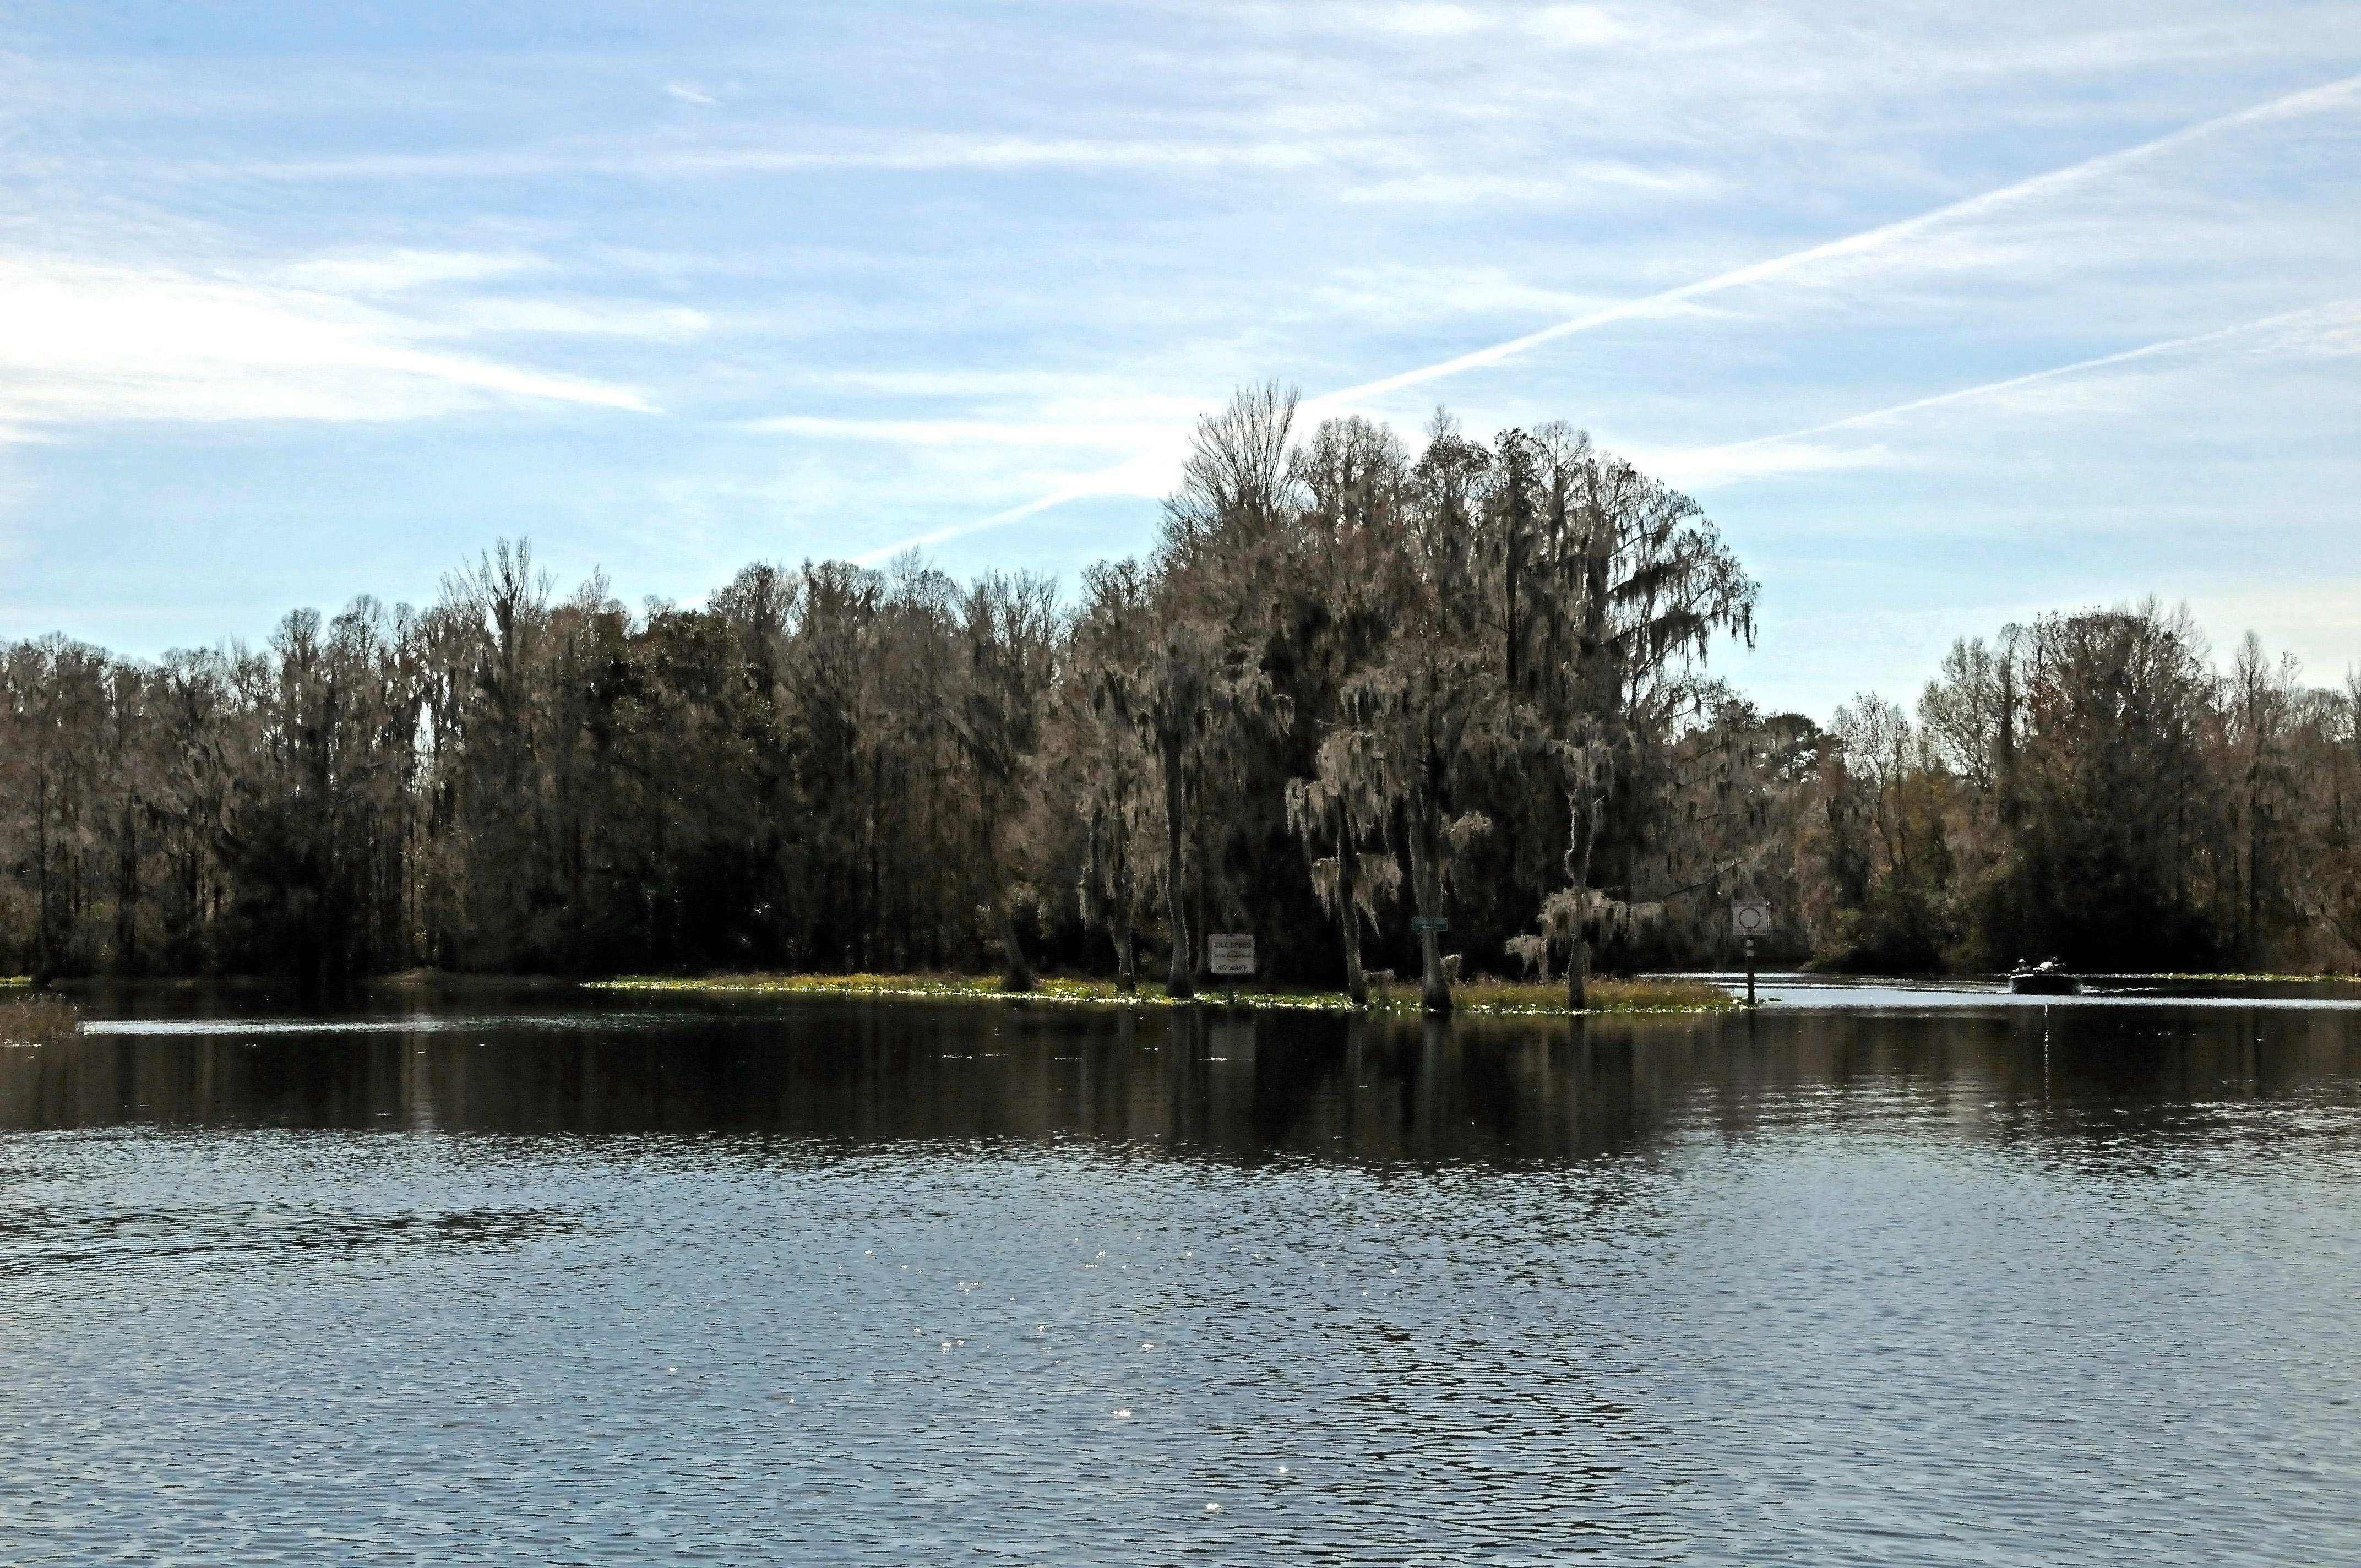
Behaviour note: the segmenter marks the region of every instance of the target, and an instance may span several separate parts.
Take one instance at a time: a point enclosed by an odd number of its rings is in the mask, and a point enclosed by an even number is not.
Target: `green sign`
[[[1448,932],[1449,923],[1447,917],[1436,916],[1413,916],[1411,928],[1418,934]]]

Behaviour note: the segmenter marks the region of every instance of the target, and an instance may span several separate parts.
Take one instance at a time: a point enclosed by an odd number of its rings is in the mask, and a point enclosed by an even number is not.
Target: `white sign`
[[[1207,946],[1209,968],[1215,976],[1252,976],[1256,971],[1253,937],[1249,935],[1208,934]]]
[[[1755,938],[1768,935],[1772,923],[1772,905],[1767,901],[1733,901],[1731,907],[1732,928],[1741,938]]]

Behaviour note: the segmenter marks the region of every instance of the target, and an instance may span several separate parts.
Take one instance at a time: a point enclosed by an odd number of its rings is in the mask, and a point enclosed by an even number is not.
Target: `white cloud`
[[[291,181],[423,178],[521,179],[595,171],[651,178],[708,175],[884,172],[1016,171],[1036,170],[1170,170],[1211,172],[1235,169],[1298,170],[1331,161],[1343,148],[1289,138],[1043,137],[1011,133],[883,137],[850,148],[752,144],[650,147],[641,138],[625,145],[335,157],[208,167],[205,174]],[[1373,155],[1383,149],[1373,142],[1365,150]]]
[[[354,294],[393,293],[443,284],[477,282],[548,269],[549,262],[538,256],[522,251],[486,252],[394,248],[336,253],[311,258],[284,268],[278,276],[296,289]]]
[[[0,422],[31,424],[147,419],[401,419],[448,411],[494,396],[568,401],[645,411],[649,405],[628,389],[412,346],[425,333],[416,324],[332,294],[203,278],[164,269],[73,263],[52,258],[0,256]]]
[[[686,307],[644,304],[629,302],[487,297],[456,302],[437,313],[440,321],[468,331],[629,338],[677,342],[694,338],[708,330],[712,322],[705,313]]]
[[[2275,352],[2317,357],[2345,357],[2361,355],[2361,300],[2351,300],[2309,312],[2296,313],[2259,325],[2263,341],[2256,345],[2257,352]]]
[[[1765,442],[1686,451],[1629,450],[1625,455],[1642,470],[1679,488],[1699,491],[1746,480],[1897,466],[1898,458],[1883,444],[1846,446],[1775,438]]]
[[[1434,3],[1415,3],[1380,6],[1367,14],[1367,20],[1384,32],[1423,38],[1445,37],[1482,30],[1489,25],[1489,19],[1480,12],[1462,5]]]
[[[862,419],[789,415],[751,421],[750,429],[792,434],[923,446],[1043,446],[1122,449],[1163,439],[1168,427],[1136,422],[1002,422],[970,420]]]
[[[1595,6],[1556,5],[1544,8],[1532,20],[1532,30],[1552,44],[1577,47],[1597,46],[1620,41],[1631,36],[1631,27],[1607,12]]]
[[[1355,180],[1337,193],[1345,201],[1361,203],[1485,205],[1511,208],[1562,209],[1604,195],[1624,197],[1634,194],[1700,200],[1726,190],[1727,179],[1705,169],[1676,164],[1645,166],[1628,162],[1592,159],[1522,172],[1504,172],[1453,167],[1407,168]]]

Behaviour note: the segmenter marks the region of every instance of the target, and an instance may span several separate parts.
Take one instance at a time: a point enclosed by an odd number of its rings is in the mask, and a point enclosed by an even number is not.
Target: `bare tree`
[[[1029,991],[1037,984],[1009,908],[1005,861],[1005,828],[1020,790],[1036,764],[1043,707],[1056,673],[1057,625],[1054,582],[1025,573],[1010,577],[989,573],[978,581],[967,598],[963,625],[965,663],[950,714],[950,728],[972,769],[976,793],[979,868],[1004,954],[1004,986],[1010,991]]]
[[[1089,863],[1081,883],[1084,907],[1102,906],[1116,952],[1118,990],[1128,995],[1137,989],[1134,930],[1138,905],[1134,827],[1149,758],[1140,735],[1150,710],[1146,658],[1152,609],[1149,581],[1133,559],[1086,568],[1082,578],[1084,603],[1075,623],[1071,667],[1080,694],[1071,724],[1082,783],[1080,808],[1087,822]]]

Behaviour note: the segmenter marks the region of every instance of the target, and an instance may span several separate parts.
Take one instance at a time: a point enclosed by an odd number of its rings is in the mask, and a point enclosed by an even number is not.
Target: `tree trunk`
[[[1336,905],[1348,996],[1354,1007],[1367,1007],[1368,998],[1367,981],[1358,949],[1357,911],[1355,905],[1356,854],[1353,842],[1348,815],[1340,802],[1337,811],[1338,839]]]
[[[1194,917],[1191,923],[1191,934],[1197,939],[1190,953],[1193,979],[1211,979],[1208,940],[1210,934],[1207,880],[1210,839],[1202,817],[1203,805],[1201,789],[1194,814],[1195,839],[1200,849],[1191,877]]]
[[[1137,993],[1137,983],[1133,931],[1129,916],[1127,905],[1110,913],[1110,920],[1118,959],[1117,990],[1120,994],[1128,995]]]
[[[1116,985],[1119,994],[1136,994],[1137,983],[1132,935],[1132,894],[1128,845],[1117,840],[1109,850],[1108,819],[1123,820],[1120,795],[1115,807],[1095,812],[1088,827],[1089,857],[1082,891],[1085,921],[1090,917],[1094,903],[1104,895],[1105,902],[1104,910],[1117,961]]]
[[[2253,741],[2253,757],[2247,779],[2247,869],[2246,911],[2246,961],[2253,967],[2261,967],[2261,944],[2259,935],[2261,905],[2261,881],[2265,850],[2263,817],[2261,809],[2263,750],[2258,731]]]
[[[1171,732],[1161,738],[1168,834],[1167,886],[1172,948],[1167,993],[1176,999],[1186,999],[1194,995],[1193,972],[1183,872],[1183,846],[1185,792],[1181,771],[1181,736]]]
[[[1407,838],[1412,860],[1412,887],[1414,914],[1431,918],[1442,916],[1442,903],[1432,812],[1422,793],[1414,795],[1406,806]],[[1453,1011],[1453,999],[1443,965],[1438,934],[1430,928],[1419,933],[1422,959],[1422,1006],[1429,1014],[1447,1014]]]
[[[1591,925],[1588,895],[1588,880],[1595,839],[1593,816],[1597,807],[1587,778],[1569,795],[1572,817],[1572,841],[1565,861],[1576,905],[1571,932],[1567,980],[1570,1008],[1577,1013],[1587,1008],[1587,986],[1590,959],[1589,939]]]
[[[1137,981],[1133,926],[1133,894],[1129,848],[1126,843],[1109,916],[1110,923],[1118,959],[1117,989],[1120,994],[1130,995],[1137,992]]]
[[[1029,992],[1037,988],[1037,980],[1027,962],[1005,899],[997,884],[996,875],[993,891],[993,907],[1000,929],[1005,963],[1002,989],[1008,992]]]
[[[1027,959],[1005,896],[994,834],[994,815],[989,793],[980,793],[983,864],[992,910],[1000,931],[1004,958],[1003,991],[1029,992],[1037,988],[1037,981]]]
[[[56,965],[52,946],[50,863],[49,842],[49,798],[47,769],[42,767],[36,773],[36,857],[38,869],[35,946],[34,983],[44,984],[52,977]]]
[[[137,916],[140,888],[138,873],[137,803],[136,798],[126,802],[118,865],[116,927],[116,970],[126,976],[138,973],[137,942]]]

